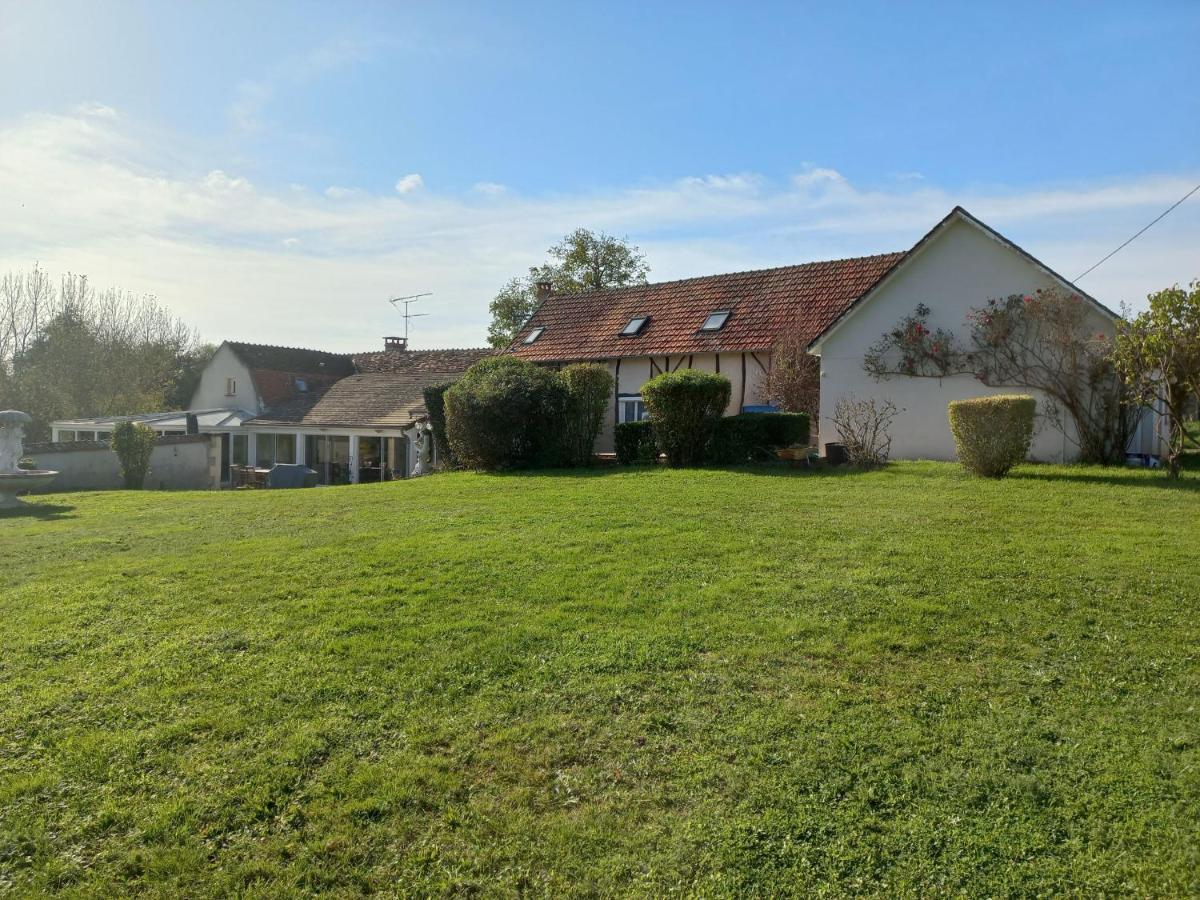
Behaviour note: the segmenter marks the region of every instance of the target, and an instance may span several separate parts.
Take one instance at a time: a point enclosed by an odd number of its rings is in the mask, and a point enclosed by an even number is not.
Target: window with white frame
[[[235,378],[231,377],[227,377],[226,382],[226,387],[225,392],[226,396],[236,396],[237,383]]]
[[[640,395],[623,395],[618,398],[619,408],[619,421],[623,423],[641,421],[647,419],[648,415],[644,401]]]

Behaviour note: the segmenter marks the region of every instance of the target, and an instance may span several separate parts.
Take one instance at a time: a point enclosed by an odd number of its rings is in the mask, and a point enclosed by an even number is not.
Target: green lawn
[[[448,475],[385,485],[287,492],[74,494],[41,498],[34,513],[0,519],[0,890],[164,897],[333,893],[744,895],[750,893],[1197,894],[1200,880],[1200,476],[1170,486],[1160,472],[1024,467],[1002,482],[974,480],[948,464],[909,463],[873,473],[634,470],[511,476]]]

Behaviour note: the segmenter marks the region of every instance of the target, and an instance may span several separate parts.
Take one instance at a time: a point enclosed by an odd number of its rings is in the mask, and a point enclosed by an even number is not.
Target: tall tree
[[[1176,286],[1149,295],[1149,309],[1119,325],[1113,355],[1116,368],[1131,386],[1137,400],[1154,408],[1160,415],[1167,447],[1168,472],[1171,478],[1179,478],[1181,455],[1186,445],[1198,445],[1185,426],[1188,411],[1200,393],[1200,280],[1196,280],[1186,289]]]
[[[151,296],[138,297],[116,289],[96,291],[85,276],[67,275],[56,289],[43,271],[35,267],[31,273],[6,275],[0,283],[0,406],[23,408],[35,418],[28,435],[36,440],[47,436],[50,422],[58,418],[150,412],[165,409],[196,364],[197,339],[194,331],[175,318]]]
[[[639,248],[629,243],[627,238],[617,238],[605,233],[578,228],[547,250],[552,260],[540,266],[531,267],[527,276],[518,276],[511,279],[494,298],[489,307],[492,318],[488,335],[490,345],[500,348],[507,346],[537,307],[536,284],[540,281],[549,281],[555,293],[569,293],[646,283],[649,268]]]

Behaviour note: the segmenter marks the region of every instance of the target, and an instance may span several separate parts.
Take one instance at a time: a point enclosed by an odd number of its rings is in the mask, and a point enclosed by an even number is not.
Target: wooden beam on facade
[[[740,390],[739,413],[743,410],[745,403],[746,377],[746,352],[741,353],[741,375]]]
[[[620,386],[619,381],[620,377],[621,359],[618,357],[615,364],[614,385],[614,426],[620,422],[620,404],[619,400],[620,394]]]
[[[750,355],[758,365],[761,370],[765,373],[768,373],[769,371],[768,367],[758,358],[756,353],[752,352]]]

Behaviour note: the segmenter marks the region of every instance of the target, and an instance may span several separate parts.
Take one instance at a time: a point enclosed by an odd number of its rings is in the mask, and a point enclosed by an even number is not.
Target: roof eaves
[[[811,353],[840,328],[854,313],[924,249],[954,220],[961,220],[980,230],[987,236],[1014,251],[1067,288],[1093,304],[1098,310],[1115,319],[1120,317],[1019,246],[971,214],[962,205],[957,205],[921,238],[867,290],[853,302],[828,326],[807,345],[806,351]]]

